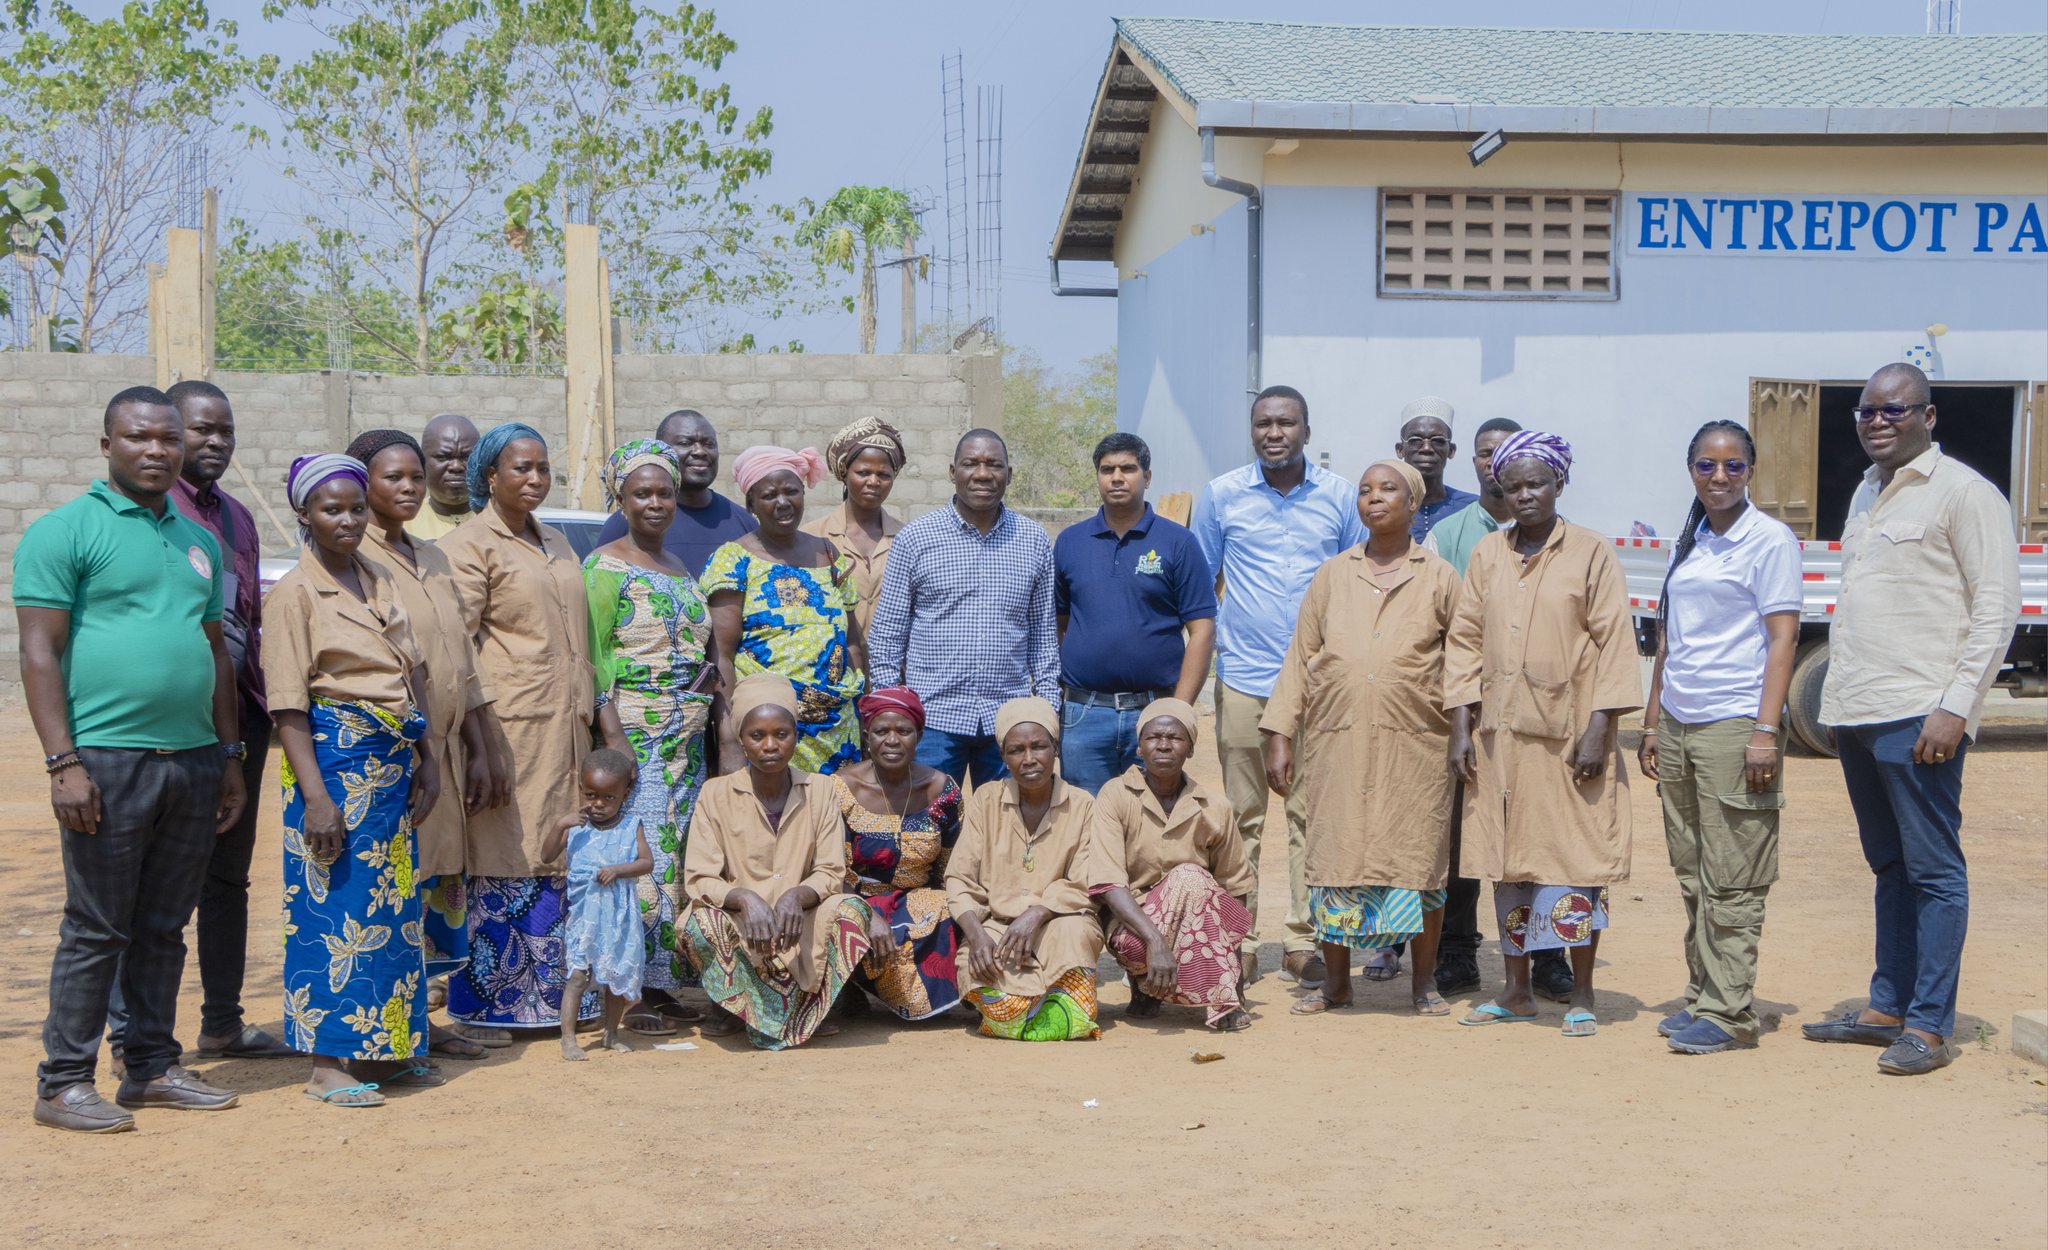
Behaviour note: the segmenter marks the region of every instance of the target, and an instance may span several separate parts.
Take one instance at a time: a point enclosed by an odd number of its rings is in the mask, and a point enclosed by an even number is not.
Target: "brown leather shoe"
[[[174,1065],[161,1076],[147,1083],[124,1080],[117,1092],[116,1100],[122,1107],[212,1111],[231,1108],[238,1102],[238,1095],[232,1091],[207,1085],[193,1071]]]
[[[1286,979],[1293,980],[1305,988],[1313,989],[1322,986],[1327,977],[1326,965],[1320,954],[1315,952],[1296,951],[1289,952],[1284,956],[1281,975]]]
[[[37,1124],[68,1131],[97,1134],[131,1131],[136,1128],[133,1116],[105,1102],[90,1083],[80,1083],[71,1086],[48,1098],[37,1098],[32,1116]]]

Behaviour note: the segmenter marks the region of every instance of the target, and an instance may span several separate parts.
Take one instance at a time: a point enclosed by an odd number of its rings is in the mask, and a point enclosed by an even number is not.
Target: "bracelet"
[[[1760,732],[1774,737],[1778,735],[1779,731],[1779,727],[1775,725],[1769,725],[1758,721],[1754,727],[1755,732]]]
[[[54,761],[46,766],[46,772],[53,777],[61,772],[71,768],[84,768],[84,761],[74,752],[62,757],[54,757]]]

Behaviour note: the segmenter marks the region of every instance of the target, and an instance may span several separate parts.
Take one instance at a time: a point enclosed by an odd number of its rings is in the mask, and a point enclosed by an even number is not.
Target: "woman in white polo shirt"
[[[1780,726],[1792,673],[1802,592],[1799,544],[1788,527],[1751,506],[1745,488],[1756,462],[1750,432],[1733,421],[1711,421],[1694,434],[1686,456],[1696,496],[1674,548],[1659,605],[1660,641],[1648,700],[1658,719],[1645,732],[1638,756],[1643,773],[1659,784],[1670,856],[1686,904],[1688,981],[1684,1006],[1657,1026],[1675,1052],[1702,1054],[1755,1046],[1758,1024],[1752,1005],[1757,950],[1769,887],[1777,878],[1778,823],[1783,803]]]

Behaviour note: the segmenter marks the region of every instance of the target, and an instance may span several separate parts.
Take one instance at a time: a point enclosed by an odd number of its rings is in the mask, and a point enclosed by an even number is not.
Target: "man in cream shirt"
[[[1883,1045],[1879,1071],[1897,1075],[1924,1075],[1950,1063],[1960,963],[1968,919],[1968,880],[1960,836],[1963,759],[2018,618],[2018,561],[2010,506],[1997,487],[1932,442],[1936,413],[1926,375],[1909,364],[1890,364],[1871,375],[1854,410],[1858,438],[1873,463],[1853,497],[1842,543],[1842,584],[1833,621],[1821,717],[1834,736],[1867,861],[1875,874],[1876,961],[1866,1009],[1802,1027],[1808,1040]]]

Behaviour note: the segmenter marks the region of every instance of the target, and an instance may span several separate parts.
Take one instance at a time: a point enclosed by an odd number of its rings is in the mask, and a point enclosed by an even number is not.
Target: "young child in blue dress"
[[[580,770],[582,805],[578,815],[562,819],[543,844],[542,859],[552,861],[567,851],[566,892],[569,917],[564,933],[564,960],[569,971],[561,1000],[566,1004],[579,1003],[593,981],[604,990],[603,1047],[616,1051],[633,1050],[619,1035],[624,1012],[641,997],[645,956],[634,878],[650,873],[654,862],[640,822],[622,819],[622,809],[632,784],[633,761],[621,751],[600,748],[587,756]],[[586,1057],[576,1038],[576,1011],[563,1012],[561,1043],[564,1060],[581,1061]]]

